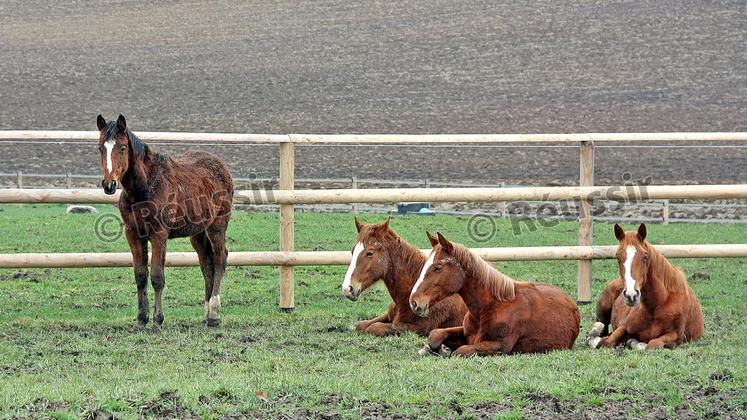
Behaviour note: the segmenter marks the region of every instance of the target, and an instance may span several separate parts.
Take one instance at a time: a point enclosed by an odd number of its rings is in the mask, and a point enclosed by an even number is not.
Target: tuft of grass
[[[413,334],[377,338],[354,332],[354,321],[382,314],[390,299],[383,286],[376,287],[356,302],[345,301],[338,290],[346,267],[302,267],[296,271],[296,311],[288,315],[278,311],[278,269],[270,267],[230,267],[222,284],[223,324],[218,330],[202,327],[202,278],[198,268],[166,268],[165,321],[163,334],[131,333],[136,303],[132,269],[50,269],[0,270],[0,293],[6,298],[0,309],[0,412],[4,416],[80,417],[100,410],[122,416],[218,417],[229,414],[272,417],[287,413],[310,417],[331,414],[353,417],[402,413],[413,416],[481,416],[516,418],[558,405],[566,416],[622,404],[643,415],[660,406],[663,414],[674,417],[683,406],[695,415],[707,415],[713,407],[744,415],[744,392],[747,375],[747,327],[743,321],[747,308],[747,285],[743,259],[680,259],[675,262],[688,273],[708,273],[692,283],[706,315],[706,333],[702,339],[673,350],[641,353],[611,350],[592,351],[583,346],[583,337],[593,321],[593,305],[582,305],[582,332],[573,350],[537,355],[464,359],[419,358],[416,354],[424,339]],[[63,206],[53,205],[0,206],[0,253],[35,252],[128,252],[124,238],[102,243],[95,234],[95,214],[66,215]],[[497,220],[498,231],[488,243],[476,243],[469,238],[466,217],[438,216],[395,216],[391,226],[406,239],[425,249],[428,245],[424,230],[437,230],[469,246],[517,246],[576,245],[576,223],[563,223],[515,236],[507,221]],[[296,244],[298,250],[349,250],[356,238],[352,215],[299,213],[296,217]],[[276,250],[278,246],[278,216],[273,213],[236,212],[229,228],[229,250]],[[654,244],[695,243],[746,243],[747,233],[742,227],[714,225],[649,225],[649,238]],[[574,296],[576,288],[576,263],[572,261],[501,262],[496,266],[514,278],[556,284]],[[617,265],[609,260],[593,262],[595,296],[616,273]],[[611,224],[595,225],[595,244],[615,244]],[[191,251],[187,238],[169,241],[169,251]],[[382,215],[361,215],[363,222],[383,221]],[[117,213],[112,206],[99,206],[102,212]]]

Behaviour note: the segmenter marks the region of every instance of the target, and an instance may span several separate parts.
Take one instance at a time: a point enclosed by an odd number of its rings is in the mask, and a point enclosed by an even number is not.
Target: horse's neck
[[[409,296],[422,267],[425,262],[425,258],[420,251],[403,240],[395,238],[388,244],[389,252],[389,266],[387,271],[387,275],[384,279],[384,283],[393,299],[400,305],[409,306]]]
[[[679,271],[662,255],[653,249],[650,251],[651,259],[651,265],[650,265],[646,283],[641,293],[641,300],[644,305],[650,309],[652,309],[665,302],[671,292],[666,286],[665,281],[665,277],[670,276],[674,278],[680,275]]]
[[[157,154],[146,147],[143,157],[138,161],[131,162],[129,167],[122,178],[122,185],[127,194],[132,197],[137,201],[146,200],[152,195],[152,181],[154,174],[155,166],[153,163]]]
[[[652,310],[664,303],[669,295],[669,293],[661,280],[656,276],[649,275],[644,288],[641,292],[641,304],[648,309]]]
[[[471,314],[477,316],[481,313],[483,308],[496,303],[498,301],[484,285],[480,278],[473,276],[467,276],[464,281],[461,289],[457,292],[464,302]]]

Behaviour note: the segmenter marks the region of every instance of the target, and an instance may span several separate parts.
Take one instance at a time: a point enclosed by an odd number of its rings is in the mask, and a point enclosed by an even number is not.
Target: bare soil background
[[[0,2],[0,129],[94,129],[98,112],[110,119],[123,112],[134,131],[198,131],[288,133],[502,133],[550,132],[747,131],[747,51],[744,47],[747,24],[747,5],[741,1],[522,1],[504,5],[489,1],[363,1],[192,2],[96,1],[49,2],[34,0]],[[401,179],[463,180],[533,184],[575,182],[578,171],[577,148],[298,147],[296,176]],[[597,183],[616,182],[628,171],[636,178],[651,176],[655,183],[708,182],[740,182],[745,179],[745,148],[616,148],[597,149]],[[0,147],[0,171],[98,173],[98,158],[94,146],[2,143]],[[226,158],[236,176],[274,176],[278,170],[276,147],[204,147]],[[185,147],[161,146],[161,150],[179,154]]]

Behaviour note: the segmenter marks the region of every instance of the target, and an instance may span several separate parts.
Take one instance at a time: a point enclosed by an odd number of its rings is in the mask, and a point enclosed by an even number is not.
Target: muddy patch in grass
[[[566,418],[625,418],[631,416],[650,418],[667,418],[671,417],[684,418],[704,417],[709,418],[745,418],[747,414],[747,402],[744,398],[747,388],[721,391],[713,386],[695,388],[683,396],[683,403],[673,409],[668,409],[659,396],[647,401],[643,397],[636,401],[626,398],[619,400],[609,400],[597,405],[590,405],[581,398],[563,399],[543,393],[526,393],[524,397],[530,403],[520,409],[522,417],[543,419]],[[514,410],[513,405],[499,402],[488,401],[477,403],[466,410],[466,414],[483,419],[509,414]]]
[[[17,271],[12,273],[0,275],[0,281],[28,281],[34,283],[39,283],[41,280],[41,274],[34,272],[30,273],[25,271]]]
[[[185,405],[181,397],[177,391],[167,391],[160,394],[157,398],[145,403],[141,408],[140,414],[145,417],[168,418],[199,419],[199,416],[194,411]]]

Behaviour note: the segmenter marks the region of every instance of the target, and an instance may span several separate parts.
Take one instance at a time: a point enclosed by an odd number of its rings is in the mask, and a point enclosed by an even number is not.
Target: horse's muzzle
[[[429,303],[426,303],[421,306],[414,300],[413,299],[410,303],[412,311],[417,315],[421,317],[425,317],[428,315]]]
[[[631,298],[630,296],[623,291],[623,297],[625,302],[627,306],[631,307],[635,307],[640,301],[641,294],[639,290],[636,290],[636,292],[635,296]]]
[[[116,180],[112,180],[108,183],[107,184],[106,180],[102,180],[102,186],[104,190],[105,194],[110,195],[114,194],[116,191],[117,184]]]
[[[350,300],[352,301],[356,301],[360,295],[361,291],[360,289],[354,289],[353,286],[349,286],[348,288],[343,291],[344,296]]]

